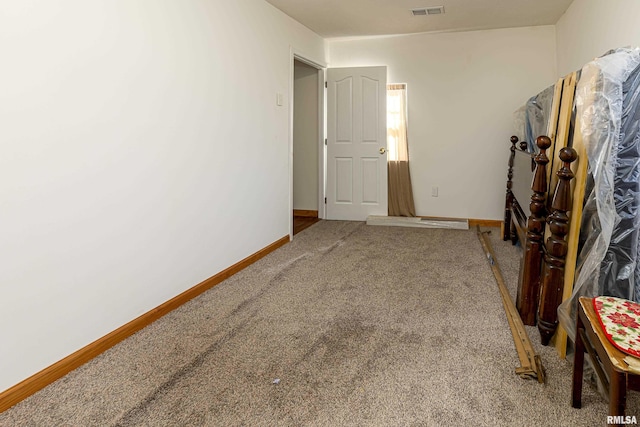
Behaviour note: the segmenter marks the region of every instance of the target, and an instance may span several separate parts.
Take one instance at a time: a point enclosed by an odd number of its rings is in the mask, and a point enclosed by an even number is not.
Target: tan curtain
[[[397,216],[415,217],[415,208],[409,169],[408,143],[407,139],[406,84],[394,84],[388,86],[387,97],[387,119],[388,169],[388,216]]]

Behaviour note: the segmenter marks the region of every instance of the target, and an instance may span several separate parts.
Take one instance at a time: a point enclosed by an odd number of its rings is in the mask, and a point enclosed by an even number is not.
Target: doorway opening
[[[296,234],[317,222],[324,217],[324,146],[322,142],[324,133],[323,129],[324,117],[324,74],[322,68],[295,55],[293,59],[292,106],[292,210],[291,215],[292,219],[291,236]]]

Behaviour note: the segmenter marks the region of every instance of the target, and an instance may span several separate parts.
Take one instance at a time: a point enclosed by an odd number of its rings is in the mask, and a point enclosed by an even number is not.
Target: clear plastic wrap
[[[636,78],[640,71],[640,49],[618,49],[585,65],[578,83],[575,96],[576,114],[580,119],[580,129],[587,152],[588,162],[587,188],[581,224],[579,253],[575,283],[571,297],[557,308],[560,322],[571,338],[575,340],[575,310],[578,297],[612,294],[633,300],[635,277],[640,275],[636,270],[638,249],[638,205],[640,201],[640,192],[638,187],[639,159],[637,119],[633,119],[640,95],[638,91],[640,81]]]
[[[543,135],[549,135],[548,126],[554,94],[555,86],[551,86],[529,99],[525,105],[525,125],[524,129],[525,133],[524,137],[527,142],[529,152],[533,153],[540,151],[535,142],[537,137]]]
[[[636,300],[638,291],[635,278],[638,265],[638,241],[640,221],[639,209],[640,199],[640,147],[638,143],[638,127],[640,119],[640,109],[638,103],[640,99],[640,68],[636,67],[623,84],[623,96],[621,125],[616,167],[614,179],[614,199],[616,210],[620,220],[614,227],[612,234],[610,245],[601,264],[601,269],[599,287],[599,294],[614,296],[631,300]]]
[[[513,117],[514,126],[516,134],[520,140],[527,142],[527,151],[531,153],[536,153],[540,150],[535,143],[537,137],[543,135],[549,135],[548,128],[555,87],[551,86],[531,98],[521,107],[514,112]]]
[[[526,140],[525,124],[526,118],[525,119],[526,109],[526,105],[524,105],[514,111],[513,115],[514,135],[518,137],[521,142]]]

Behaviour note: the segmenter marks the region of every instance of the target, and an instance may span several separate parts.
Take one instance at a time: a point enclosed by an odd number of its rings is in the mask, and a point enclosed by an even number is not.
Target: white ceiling
[[[327,38],[451,31],[460,31],[555,24],[574,0],[265,0],[271,4],[323,37]],[[411,9],[423,8],[444,5],[445,15],[412,16]]]

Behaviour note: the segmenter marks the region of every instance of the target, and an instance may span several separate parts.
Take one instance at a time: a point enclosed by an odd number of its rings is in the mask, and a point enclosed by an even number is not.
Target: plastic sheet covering
[[[581,224],[579,253],[573,295],[558,308],[560,322],[571,338],[575,341],[575,317],[577,300],[581,296],[593,296],[607,294],[633,299],[635,278],[640,275],[636,272],[638,248],[638,206],[640,199],[638,188],[638,123],[634,116],[639,108],[638,103],[640,49],[618,49],[585,65],[577,86],[575,99],[577,116],[580,120],[580,129],[587,152],[588,162],[587,188]]]
[[[610,245],[601,264],[601,269],[599,287],[599,294],[614,296],[631,300],[638,300],[639,289],[636,283],[640,284],[636,279],[636,271],[638,267],[638,242],[640,219],[639,211],[640,197],[640,150],[638,128],[640,120],[640,68],[636,67],[623,84],[623,106],[621,122],[621,128],[614,181],[614,199],[616,210],[620,220],[614,227],[612,234]]]
[[[538,136],[544,135],[548,135],[548,126],[554,94],[554,86],[550,86],[535,96],[529,99],[526,104],[525,125],[525,136],[528,146],[528,152],[537,152],[540,150],[535,143]]]
[[[513,115],[514,135],[518,137],[520,141],[526,141],[525,121],[526,105],[524,105],[514,111]]]
[[[531,153],[536,153],[540,150],[535,143],[537,137],[543,135],[548,135],[548,125],[550,117],[555,87],[551,86],[529,99],[526,104],[514,112],[514,123],[516,134],[520,139],[527,142],[527,151]]]

